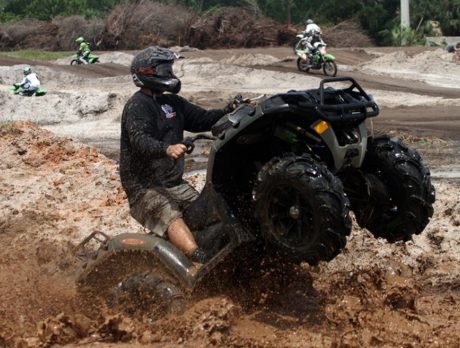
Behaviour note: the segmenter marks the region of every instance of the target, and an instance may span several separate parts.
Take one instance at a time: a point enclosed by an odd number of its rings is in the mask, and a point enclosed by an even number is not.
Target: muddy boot
[[[190,260],[195,263],[198,263],[205,264],[208,258],[206,254],[202,249],[198,248],[196,248],[189,256]]]

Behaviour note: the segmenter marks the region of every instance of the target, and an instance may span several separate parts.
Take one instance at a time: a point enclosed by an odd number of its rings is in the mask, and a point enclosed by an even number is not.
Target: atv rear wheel
[[[337,67],[336,63],[332,60],[326,60],[323,64],[323,71],[325,75],[331,77],[335,77],[337,73]]]
[[[112,250],[102,247],[99,251],[96,259],[89,262],[79,277],[78,286],[80,297],[89,308],[98,308],[94,304],[101,304],[105,302],[110,308],[124,310],[131,314],[138,313],[144,313],[154,320],[165,314],[173,307],[177,307],[177,301],[181,302],[185,298],[177,280],[167,270],[152,251],[147,250],[125,249]],[[169,297],[167,289],[174,288]],[[129,243],[138,240],[130,239]]]
[[[128,276],[111,289],[107,299],[109,307],[113,309],[119,309],[131,315],[148,313],[149,318],[158,318],[170,313],[179,314],[184,312],[185,308],[185,301],[184,294],[180,288],[174,284],[154,274],[146,273],[144,274],[133,274]]]
[[[349,215],[349,205],[348,200],[344,194],[340,180],[331,173],[326,166],[315,161],[308,155],[299,156],[287,155],[287,156],[273,159],[263,166],[258,175],[256,184],[254,188],[254,194],[256,214],[260,223],[262,236],[287,258],[296,261],[305,261],[313,265],[323,260],[328,261],[334,258],[346,245],[346,236],[351,232],[351,221]]]
[[[431,182],[429,169],[425,167],[421,158],[416,151],[407,147],[398,140],[386,136],[375,138],[369,138],[367,151],[362,168],[366,182],[366,187],[362,187],[360,195],[350,193],[351,204],[359,225],[366,228],[377,237],[382,237],[392,242],[409,240],[415,234],[420,234],[425,228],[433,214],[433,204],[435,200],[435,190]]]

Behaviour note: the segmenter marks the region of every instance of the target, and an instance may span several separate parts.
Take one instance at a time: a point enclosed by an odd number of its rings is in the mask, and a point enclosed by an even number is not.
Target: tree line
[[[313,19],[320,25],[332,25],[351,18],[357,18],[365,30],[379,43],[385,45],[397,44],[402,36],[411,43],[416,43],[426,35],[430,35],[439,28],[445,36],[460,36],[460,0],[411,0],[411,29],[401,31],[399,22],[400,0],[248,0],[159,0],[158,2],[169,5],[181,5],[191,9],[198,15],[226,7],[241,7],[255,15],[265,16],[273,19],[280,23],[291,24],[302,24],[309,18]],[[153,0],[0,0],[0,21],[5,22],[28,18],[49,21],[56,17],[63,17],[77,14],[89,17],[104,18],[116,5],[130,3],[139,4]]]

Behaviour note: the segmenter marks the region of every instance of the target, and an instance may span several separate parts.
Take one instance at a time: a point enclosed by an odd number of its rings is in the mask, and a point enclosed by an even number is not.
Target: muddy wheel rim
[[[304,198],[300,192],[290,186],[283,185],[275,188],[271,194],[269,205],[269,216],[272,222],[274,233],[273,237],[283,244],[291,247],[294,246],[308,245],[311,241],[311,237],[314,233],[313,229],[314,225],[312,209],[308,202]]]

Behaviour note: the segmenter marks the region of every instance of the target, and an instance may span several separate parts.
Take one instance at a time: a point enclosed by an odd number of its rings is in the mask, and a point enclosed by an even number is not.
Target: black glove
[[[250,103],[250,99],[243,99],[242,95],[240,94],[239,94],[235,96],[232,101],[231,100],[225,108],[226,113],[229,113],[233,111],[239,106],[242,104],[248,104]]]

